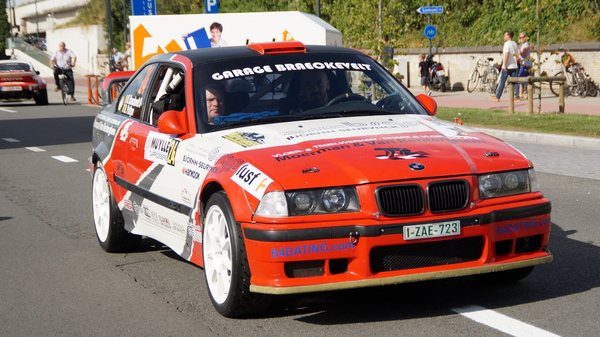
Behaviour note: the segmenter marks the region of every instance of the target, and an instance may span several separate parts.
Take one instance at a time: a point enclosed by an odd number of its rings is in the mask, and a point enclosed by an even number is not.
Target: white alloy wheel
[[[110,193],[108,185],[108,181],[104,172],[101,168],[97,168],[94,173],[92,197],[94,222],[98,239],[102,242],[106,242],[108,236],[111,218],[110,201]]]
[[[203,249],[204,267],[209,290],[215,302],[222,305],[228,298],[232,280],[232,254],[231,235],[226,216],[221,208],[217,205],[213,205],[207,210],[204,232]]]

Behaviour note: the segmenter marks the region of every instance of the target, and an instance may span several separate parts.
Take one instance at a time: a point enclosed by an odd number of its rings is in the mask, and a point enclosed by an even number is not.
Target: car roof
[[[15,63],[20,63],[25,64],[32,65],[31,63],[27,61],[15,60],[0,60],[0,64],[10,63],[14,64]]]
[[[173,52],[155,56],[150,60],[166,60],[170,59],[175,55],[180,55],[189,59],[194,66],[217,61],[222,61],[266,55],[278,54],[279,55],[288,53],[291,54],[338,54],[361,55],[367,55],[360,51],[348,48],[336,46],[310,45],[305,45],[297,41],[291,41],[289,42],[274,42],[251,44],[244,46],[232,46],[217,48],[206,48]]]

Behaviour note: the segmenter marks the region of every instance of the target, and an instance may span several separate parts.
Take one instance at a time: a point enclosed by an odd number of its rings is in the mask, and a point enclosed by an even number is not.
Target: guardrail
[[[559,82],[559,112],[564,114],[565,110],[564,83],[566,80],[566,76],[546,77],[535,77],[529,76],[527,77],[507,77],[507,83],[509,84],[508,89],[508,93],[514,93],[514,84],[518,84],[527,83],[527,93],[528,109],[527,114],[533,114],[533,83],[538,82]],[[508,112],[512,114],[514,113],[514,99],[509,100]]]

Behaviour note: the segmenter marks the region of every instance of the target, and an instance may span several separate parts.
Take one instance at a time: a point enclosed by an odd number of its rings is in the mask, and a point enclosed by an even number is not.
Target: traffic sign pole
[[[431,39],[436,36],[437,32],[436,28],[431,25],[431,14],[441,14],[445,12],[443,6],[428,6],[426,7],[421,7],[417,9],[418,13],[427,15],[427,26],[425,30],[425,35],[428,39],[429,53],[430,55],[432,52],[432,46]],[[433,34],[429,34],[431,33],[427,30],[430,29]]]

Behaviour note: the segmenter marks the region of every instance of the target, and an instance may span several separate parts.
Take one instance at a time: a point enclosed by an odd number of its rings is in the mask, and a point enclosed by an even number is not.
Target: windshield
[[[247,124],[255,124],[346,116],[382,115],[387,114],[428,114],[425,110],[406,88],[376,62],[365,55],[327,54],[309,54],[300,53],[269,55],[221,62],[195,68],[194,77],[195,94],[197,117],[206,125],[200,129],[215,130]]]
[[[0,72],[6,72],[25,71],[32,71],[31,67],[29,64],[23,63],[1,63],[0,66]]]

